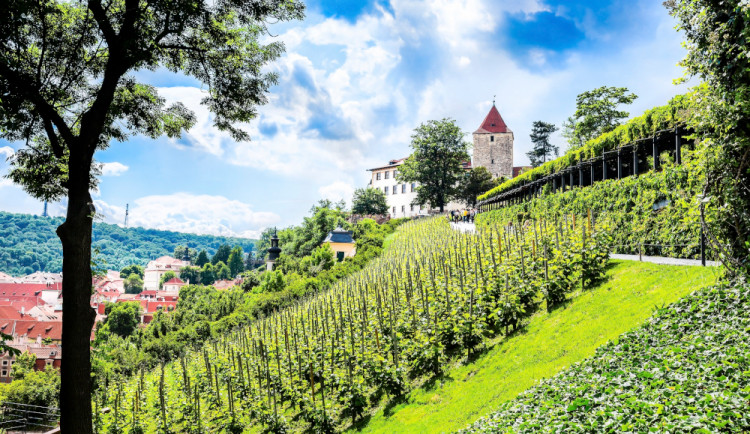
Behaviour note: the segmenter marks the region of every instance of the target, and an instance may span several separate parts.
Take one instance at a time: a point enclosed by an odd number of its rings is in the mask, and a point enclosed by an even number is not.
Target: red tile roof
[[[475,133],[505,133],[510,131],[501,116],[494,104],[493,105],[489,112],[480,126],[478,130],[475,131]]]
[[[0,283],[0,296],[4,293],[11,294],[14,292],[19,293],[24,292],[29,293],[32,295],[36,292],[47,289],[62,290],[62,283],[52,283],[48,285],[44,283]]]
[[[181,279],[177,277],[174,277],[169,280],[163,283],[165,284],[162,285],[169,285],[180,284],[185,285],[185,282],[181,280]]]
[[[20,313],[15,307],[7,305],[2,305],[4,306],[0,306],[0,321],[9,320],[18,320],[24,318]]]
[[[47,321],[25,320],[6,321],[0,320],[0,331],[6,334],[10,334],[14,336],[27,336],[28,339],[36,339],[39,335],[42,339],[47,338],[54,340],[61,340],[62,336],[62,321]]]

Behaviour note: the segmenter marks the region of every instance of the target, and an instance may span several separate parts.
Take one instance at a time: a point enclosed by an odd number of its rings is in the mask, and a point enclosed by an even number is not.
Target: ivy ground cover
[[[649,321],[641,327],[600,348],[593,357],[573,366],[502,406],[498,412],[477,422],[463,432],[698,432],[750,432],[750,315],[746,312],[750,298],[750,285],[744,283],[731,286],[714,286],[698,291],[674,304],[657,310]]]
[[[631,261],[617,261],[613,260],[602,283],[590,290],[573,293],[568,304],[551,312],[540,311],[531,318],[526,328],[504,340],[496,340],[488,344],[489,350],[471,363],[453,365],[443,377],[409,393],[403,401],[394,405],[381,405],[370,418],[367,424],[356,429],[365,433],[386,433],[453,432],[464,427],[510,400],[543,378],[549,378],[564,368],[593,355],[596,348],[641,324],[651,315],[655,308],[676,301],[697,289],[709,286],[715,282],[719,270],[715,268],[665,266]]]

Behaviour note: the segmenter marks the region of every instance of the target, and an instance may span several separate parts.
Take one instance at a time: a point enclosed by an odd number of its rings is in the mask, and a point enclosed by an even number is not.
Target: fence
[[[50,431],[57,427],[60,416],[60,412],[58,408],[54,407],[48,407],[9,402],[5,402],[0,405],[0,428],[8,432],[19,433],[36,433]]]

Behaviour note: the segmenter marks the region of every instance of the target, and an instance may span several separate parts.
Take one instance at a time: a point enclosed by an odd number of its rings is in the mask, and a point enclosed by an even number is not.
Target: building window
[[[3,360],[2,362],[2,366],[6,366],[8,365],[8,361],[7,360]]]
[[[384,191],[385,195],[388,195],[389,191],[389,189],[387,185],[385,188],[384,186]]]
[[[490,141],[493,142],[494,142],[494,136],[490,136]]]
[[[402,193],[406,193],[406,184],[402,184],[402,188],[401,191]]]
[[[385,174],[385,179],[389,179],[389,177],[390,171],[386,171]]]
[[[410,211],[413,211],[414,209],[414,205],[410,205]]]
[[[2,377],[6,377],[8,372],[7,370],[2,370]]]
[[[376,175],[376,180],[380,180],[381,178],[381,172],[377,172]]]
[[[394,179],[398,176],[399,171],[398,173],[398,170],[394,170],[394,175],[393,173]]]
[[[396,208],[395,205],[392,209],[392,212],[395,217],[396,212]]]
[[[401,210],[402,213],[405,213],[405,205],[402,205]]]
[[[392,188],[392,194],[394,194],[394,195],[398,193],[398,189],[397,187],[399,186],[395,185]]]
[[[411,192],[415,192],[416,188],[416,183],[411,183]]]

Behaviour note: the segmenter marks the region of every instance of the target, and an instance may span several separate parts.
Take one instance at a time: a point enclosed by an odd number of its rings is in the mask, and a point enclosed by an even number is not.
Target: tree
[[[617,110],[618,106],[622,104],[630,104],[638,97],[626,88],[610,87],[603,86],[596,89],[578,94],[576,101],[576,110],[573,116],[563,123],[563,136],[567,138],[571,149],[577,148],[588,141],[602,134],[611,131],[629,116],[629,112]]]
[[[361,188],[355,190],[353,194],[352,205],[352,213],[362,215],[383,215],[388,213],[388,206],[384,192],[379,189],[371,188]]]
[[[215,272],[217,280],[225,280],[230,279],[231,272],[229,267],[224,263],[222,262],[218,262],[214,267]]]
[[[546,162],[548,157],[550,157],[554,154],[556,158],[559,154],[559,148],[550,143],[549,138],[551,134],[559,129],[554,124],[541,121],[535,121],[532,126],[532,130],[530,137],[533,146],[532,150],[527,153],[533,167],[537,167]]]
[[[463,162],[469,159],[468,150],[469,144],[463,140],[464,134],[456,124],[454,120],[445,118],[439,121],[431,120],[415,129],[411,142],[412,154],[401,167],[397,178],[399,182],[416,182],[420,184],[417,188],[417,196],[413,204],[418,205],[428,204],[432,207],[436,207],[442,212],[446,204],[459,193],[459,182],[464,176]]]
[[[249,134],[234,125],[257,117],[257,107],[267,101],[266,92],[277,80],[275,74],[262,67],[282,54],[283,44],[269,41],[266,23],[303,18],[304,4],[295,0],[139,1],[135,0],[87,1],[49,0],[0,1],[0,137],[10,141],[23,141],[28,146],[15,154],[8,177],[35,197],[46,201],[67,197],[66,220],[56,229],[63,245],[63,296],[65,300],[62,341],[65,349],[61,376],[61,427],[63,432],[92,433],[90,335],[96,313],[90,307],[92,222],[96,212],[90,192],[95,185],[99,167],[94,159],[95,151],[109,147],[111,140],[125,141],[130,134],[177,137],[196,122],[194,114],[180,102],[168,106],[155,87],[138,81],[135,71],[164,69],[189,75],[205,85],[206,92],[202,102],[214,115],[214,124],[237,140],[248,140]]]
[[[210,263],[206,263],[201,270],[200,275],[200,280],[203,285],[209,285],[213,284],[216,280],[216,276],[215,267]]]
[[[201,250],[201,252],[199,253],[195,262],[196,267],[203,267],[205,264],[210,262],[207,252],[205,250]]]
[[[144,268],[139,265],[134,264],[123,268],[120,272],[120,278],[128,278],[131,274],[135,274],[142,279],[144,276]]]
[[[236,277],[244,271],[243,254],[244,255],[242,248],[236,245],[232,250],[229,256],[227,264],[229,268],[231,277]]]
[[[191,284],[195,284],[200,283],[200,268],[193,266],[185,266],[180,269],[180,279]]]
[[[124,281],[124,287],[125,293],[130,294],[138,294],[143,291],[143,281],[139,275],[135,273],[131,273]]]
[[[705,0],[668,0],[664,4],[678,22],[678,28],[685,33],[688,52],[681,64],[685,69],[685,77],[698,76],[707,84],[698,88],[697,105],[688,123],[704,141],[707,161],[705,195],[700,205],[706,209],[705,229],[709,243],[720,255],[731,275],[750,272],[750,179],[750,59],[750,7],[746,1],[732,0],[720,2]]]
[[[482,194],[499,185],[498,181],[493,179],[492,174],[484,167],[480,166],[480,167],[473,168],[461,182],[461,188],[458,197],[461,201],[465,202],[467,206],[474,207],[477,202],[477,196]],[[497,180],[505,180],[502,177]]]
[[[242,274],[242,282],[241,287],[245,292],[249,292],[254,288],[260,285],[261,281],[259,275],[256,271],[247,271]]]
[[[166,271],[165,273],[161,275],[159,284],[159,288],[161,289],[164,283],[176,277],[177,277],[175,272],[171,271]]]
[[[231,247],[227,244],[222,244],[217,250],[211,260],[211,264],[215,265],[220,262],[225,264],[228,262],[229,256],[231,253]]]
[[[106,323],[110,332],[114,333],[122,337],[126,337],[132,335],[140,322],[140,318],[142,311],[140,303],[136,301],[108,304],[105,309],[107,316]]]
[[[191,263],[195,263],[198,253],[195,249],[180,245],[174,248],[173,256],[175,259],[184,260],[185,254],[187,249],[188,257]]]

